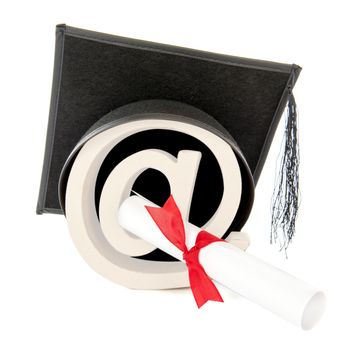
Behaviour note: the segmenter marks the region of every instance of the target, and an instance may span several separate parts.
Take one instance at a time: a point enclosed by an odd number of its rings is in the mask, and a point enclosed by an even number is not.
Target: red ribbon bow
[[[189,276],[190,286],[198,307],[199,308],[209,300],[223,302],[221,295],[212,281],[206,273],[199,261],[199,253],[201,249],[214,242],[223,241],[215,236],[203,230],[198,233],[195,244],[189,251],[186,246],[184,225],[180,211],[176,204],[174,199],[171,195],[162,208],[152,207],[146,206],[146,208],[153,219],[161,231],[167,239],[183,252],[183,258],[185,261],[188,268]]]

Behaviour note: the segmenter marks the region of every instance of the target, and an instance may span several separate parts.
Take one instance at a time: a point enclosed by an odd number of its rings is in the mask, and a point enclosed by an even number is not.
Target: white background
[[[141,348],[164,349],[255,349],[349,349],[350,273],[349,187],[348,183],[349,139],[349,12],[346,1],[215,1],[211,2],[121,1],[10,1],[1,3],[0,12],[1,153],[0,306],[0,349],[132,349]],[[328,296],[328,306],[323,319],[313,330],[306,332],[299,329],[246,300],[224,293],[225,304],[213,303],[198,310],[189,291],[134,291],[114,284],[93,272],[82,259],[73,245],[63,216],[49,215],[35,216],[35,209],[41,173],[50,97],[54,52],[55,26],[59,23],[114,34],[223,53],[302,65],[303,69],[295,89],[300,115],[301,179],[302,200],[296,236],[289,250],[289,259],[269,245],[270,200],[273,188],[275,164],[281,141],[283,122],[281,123],[257,187],[254,209],[244,230],[250,233],[252,242],[249,252],[323,289]]]

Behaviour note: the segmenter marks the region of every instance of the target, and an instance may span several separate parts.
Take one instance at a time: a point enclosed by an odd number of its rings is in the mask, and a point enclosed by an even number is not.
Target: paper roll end
[[[324,293],[320,291],[318,291],[313,295],[307,303],[304,310],[301,321],[301,328],[304,330],[309,330],[311,329],[319,322],[323,315],[325,310],[326,304],[326,298]]]

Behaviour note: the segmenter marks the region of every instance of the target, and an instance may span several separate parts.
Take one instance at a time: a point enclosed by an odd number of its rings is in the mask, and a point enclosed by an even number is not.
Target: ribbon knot
[[[195,245],[189,249],[186,247],[186,239],[184,225],[180,211],[175,202],[174,198],[170,196],[162,208],[152,207],[146,206],[146,208],[164,236],[179,249],[183,252],[183,257],[188,269],[190,285],[192,292],[198,307],[199,308],[209,300],[223,302],[223,300],[215,285],[205,271],[199,260],[200,250],[211,243],[223,240],[203,230],[197,234]]]
[[[193,260],[197,255],[197,258],[199,254],[199,250],[197,246],[193,246],[190,250],[186,250],[183,254],[183,261],[184,259],[187,264],[187,260],[188,258],[190,262],[192,258]]]

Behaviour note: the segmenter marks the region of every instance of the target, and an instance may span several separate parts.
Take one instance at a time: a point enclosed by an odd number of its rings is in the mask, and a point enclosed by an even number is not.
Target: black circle
[[[239,207],[230,226],[222,238],[226,238],[230,232],[240,230],[248,219],[254,201],[254,181],[249,167],[242,152],[230,133],[213,117],[195,107],[175,101],[163,100],[145,100],[131,103],[117,108],[99,119],[86,133],[72,150],[63,167],[60,175],[58,192],[60,205],[65,214],[65,200],[68,178],[75,159],[84,144],[100,133],[116,126],[131,122],[150,119],[155,119],[173,121],[178,121],[191,124],[204,129],[218,136],[228,143],[236,155],[241,174],[242,184],[242,192]],[[150,185],[157,177],[158,190],[154,193],[148,193],[144,192],[144,196],[149,198],[161,206],[170,192],[170,188],[166,178],[161,174],[149,169],[140,175],[134,185],[135,191],[141,192],[155,187]],[[193,207],[206,208],[208,217],[211,208],[216,206],[206,207],[208,196],[206,195],[204,199],[196,196],[197,188],[204,188],[206,194],[212,190],[211,204],[215,202],[215,198],[222,197],[222,188],[218,191],[218,183],[214,183],[208,176],[203,180],[197,179],[198,183],[195,188],[190,215],[190,221],[197,221],[200,225],[201,219],[206,223],[207,219],[201,213],[201,217],[197,217],[193,212]],[[138,258],[159,261],[175,260],[160,250],[154,250],[153,252]],[[101,192],[105,180],[111,170],[107,166],[99,176],[96,194]],[[132,147],[145,149],[144,142],[150,138],[143,136]],[[126,154],[122,155],[115,153],[116,161],[121,162],[117,158],[125,158]],[[207,175],[214,171],[215,167],[206,168]],[[175,152],[175,149],[169,149],[168,153]],[[98,208],[98,197],[101,194],[97,194],[96,200]],[[155,132],[164,131],[155,128]],[[165,143],[170,142],[167,137]],[[106,159],[113,156],[109,154]],[[182,143],[180,149],[184,149]],[[216,196],[220,191],[220,196]]]

